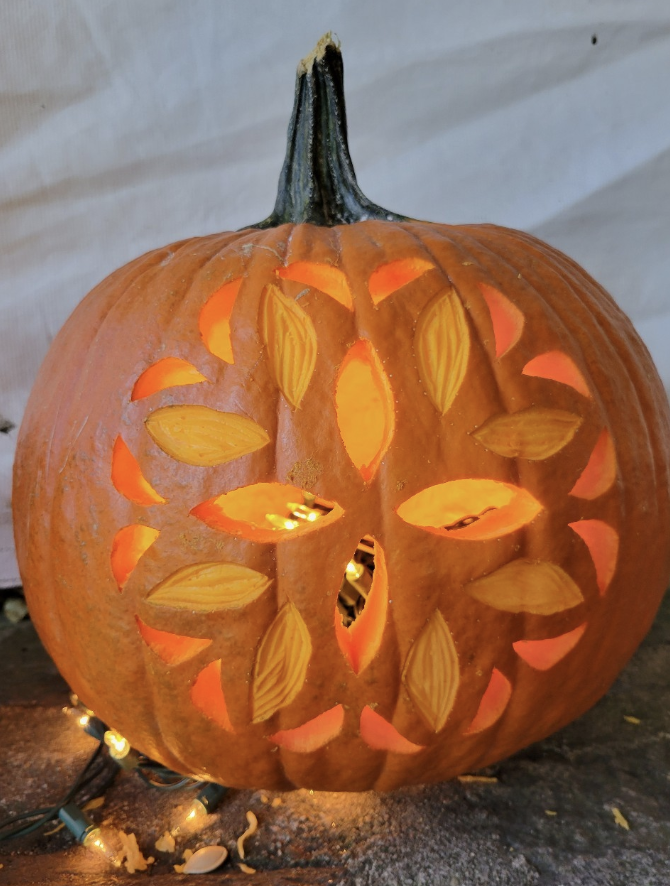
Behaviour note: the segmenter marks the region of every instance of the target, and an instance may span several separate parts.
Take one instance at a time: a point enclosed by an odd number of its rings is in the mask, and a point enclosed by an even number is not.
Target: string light
[[[227,791],[227,787],[214,783],[209,783],[199,791],[181,821],[171,832],[172,836],[176,836],[181,833],[194,830],[211,813],[218,807]]]
[[[121,862],[117,854],[104,839],[100,830],[79,806],[74,803],[68,803],[59,810],[58,817],[75,838],[79,842],[88,850],[100,857],[104,858],[116,867],[120,867]]]

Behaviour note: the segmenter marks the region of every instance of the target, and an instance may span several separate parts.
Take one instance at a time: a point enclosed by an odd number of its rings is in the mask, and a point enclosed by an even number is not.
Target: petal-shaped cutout
[[[490,314],[494,333],[496,359],[504,356],[518,341],[522,334],[525,320],[522,313],[509,299],[496,289],[486,284],[479,283],[479,288],[486,303]]]
[[[317,348],[317,341],[315,328],[308,314],[293,300],[287,297],[274,284],[269,284],[265,289],[261,306],[261,332],[278,386],[291,405],[298,407],[305,393],[313,374],[316,362]]]
[[[610,489],[616,478],[616,458],[613,441],[608,430],[604,429],[600,434],[585,468],[570,492],[573,496],[588,500],[592,500],[603,494]]]
[[[269,737],[270,741],[288,750],[299,753],[309,753],[317,750],[329,743],[341,732],[344,721],[344,709],[341,703],[298,727],[279,731]]]
[[[420,315],[417,324],[414,342],[420,375],[429,397],[437,409],[443,414],[449,410],[465,378],[470,350],[470,336],[465,310],[455,290],[451,289],[444,293],[440,293],[429,302]]]
[[[276,272],[279,277],[304,284],[325,293],[350,310],[353,310],[353,299],[346,275],[339,269],[328,264],[308,261],[297,261],[286,267],[278,268]]]
[[[177,386],[187,386],[209,380],[199,372],[195,366],[186,360],[174,357],[168,357],[158,361],[146,369],[138,378],[132,390],[131,400],[135,401],[145,398],[165,389]]]
[[[214,529],[257,542],[274,543],[299,537],[308,532],[318,531],[341,517],[344,511],[338,504],[330,502],[322,504],[317,498],[317,508],[323,507],[323,515],[313,521],[308,520],[300,521],[290,519],[294,503],[303,501],[305,493],[297,487],[275,483],[259,483],[225,493],[199,504],[190,513]],[[284,519],[284,526],[276,525]]]
[[[470,582],[465,587],[466,592],[476,599],[498,610],[517,613],[526,612],[538,615],[549,615],[575,607],[583,601],[582,593],[571,577],[558,566],[550,562],[521,558],[512,561],[495,571]]]
[[[373,710],[369,705],[362,709],[360,720],[360,735],[364,742],[372,749],[402,754],[414,754],[424,749],[424,746],[413,743],[399,733],[393,725]]]
[[[388,578],[384,553],[380,545],[374,542],[374,571],[371,587],[363,610],[351,625],[345,627],[338,607],[335,608],[335,632],[339,647],[354,672],[358,675],[366,669],[379,650],[386,624],[388,604]]]
[[[571,387],[587,398],[591,398],[591,393],[582,373],[571,358],[563,352],[555,350],[543,353],[530,360],[523,368],[522,373],[527,376],[553,380]]]
[[[600,596],[604,596],[615,573],[619,546],[619,536],[615,528],[600,520],[593,519],[589,520],[582,520],[568,524],[582,539],[587,546],[595,567],[597,584]]]
[[[580,417],[563,410],[538,407],[530,407],[515,413],[494,416],[474,431],[473,436],[489,450],[508,458],[523,458],[531,460],[542,460],[558,452],[571,441],[583,421]]]
[[[412,646],[406,661],[402,677],[412,700],[432,728],[436,732],[442,729],[454,704],[459,683],[459,662],[454,642],[446,622],[439,611],[435,611]]]
[[[397,508],[397,514],[407,523],[445,537],[474,540],[485,540],[499,537],[516,530],[532,521],[544,508],[526,489],[499,481],[480,479],[464,479],[450,481],[427,488],[408,499]]]
[[[268,577],[245,566],[226,562],[203,562],[181,568],[155,586],[146,599],[150,604],[195,612],[211,612],[223,609],[236,609],[247,605],[260,596],[269,586],[271,581]]]
[[[224,284],[209,298],[200,312],[199,321],[199,329],[206,348],[215,356],[230,364],[234,364],[234,359],[231,340],[230,321],[233,309],[243,278],[239,277]]]
[[[475,734],[487,729],[500,719],[508,704],[512,693],[512,685],[502,672],[494,668],[487,688],[482,698],[476,714],[465,734]]]
[[[565,657],[577,644],[585,632],[587,626],[585,622],[573,630],[553,638],[538,640],[521,640],[512,644],[515,651],[524,661],[536,670],[548,670]]]
[[[153,505],[166,503],[166,499],[159,495],[143,475],[138,462],[120,435],[115,440],[112,456],[112,469],[111,476],[112,482],[117,491],[132,502],[147,507]]]
[[[395,416],[393,394],[387,377],[378,356],[368,340],[360,339],[350,348],[341,365],[336,383],[335,398],[338,425],[346,451],[366,482],[372,479],[392,440],[395,426]]]
[[[289,704],[297,695],[303,686],[312,649],[311,641],[306,625],[294,604],[289,602],[283,606],[263,637],[256,658],[252,686],[252,722],[257,723],[268,719],[279,709]]]
[[[374,305],[378,304],[384,299],[402,287],[416,279],[435,267],[433,263],[424,259],[416,257],[409,257],[395,260],[381,265],[371,274],[368,286]]]
[[[114,577],[120,590],[124,587],[130,575],[143,555],[159,536],[160,531],[151,527],[140,524],[132,524],[120,529],[116,534],[112,543],[111,558],[111,566]]]
[[[225,463],[258,450],[270,442],[270,438],[264,429],[247,417],[233,413],[225,413],[200,405],[174,405],[160,408],[151,413],[145,420],[146,429],[156,444],[167,454],[177,460],[190,465],[209,467]]]
[[[148,647],[164,662],[169,665],[177,665],[193,657],[212,644],[212,639],[203,639],[184,636],[152,628],[136,616],[136,622],[142,638]]]
[[[206,666],[198,675],[190,690],[190,697],[194,707],[225,730],[231,733],[235,731],[229,717],[228,710],[221,683],[221,660],[219,659]]]

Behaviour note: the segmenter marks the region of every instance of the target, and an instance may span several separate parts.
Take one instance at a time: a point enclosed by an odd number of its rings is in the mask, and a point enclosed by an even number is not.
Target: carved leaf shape
[[[440,612],[436,610],[411,648],[403,671],[403,680],[414,703],[436,733],[443,728],[454,703],[459,683],[459,666],[458,657],[454,642],[448,627]]]
[[[145,421],[146,428],[155,443],[167,454],[179,461],[192,465],[209,467],[222,464],[260,449],[270,442],[269,434],[254,421],[242,415],[221,412],[201,405],[164,406],[151,413]]]
[[[466,373],[470,349],[470,336],[465,311],[456,291],[452,289],[432,299],[424,309],[418,319],[415,336],[415,348],[421,378],[432,403],[444,415],[451,406],[463,382]]]
[[[261,333],[266,346],[277,384],[286,398],[294,407],[298,407],[305,393],[315,368],[317,348],[316,332],[309,316],[295,301],[287,297],[273,284],[268,284],[264,292],[261,308]]]
[[[257,598],[269,587],[271,580],[261,573],[242,565],[223,562],[206,562],[183,567],[161,582],[151,591],[146,602],[151,604],[196,612],[210,612],[222,609],[236,609],[247,605]]]
[[[257,723],[268,719],[280,708],[288,704],[296,697],[304,682],[312,649],[311,641],[306,625],[294,604],[289,602],[284,605],[263,637],[257,655],[254,670],[252,689],[252,722]]]
[[[570,576],[558,566],[547,561],[537,561],[521,558],[510,562],[494,572],[470,582],[465,589],[474,598],[496,609],[513,613],[526,612],[539,615],[549,615],[575,607],[583,601],[583,594]]]
[[[512,458],[519,457],[531,460],[542,460],[558,452],[571,441],[582,422],[581,417],[562,410],[539,407],[530,407],[515,413],[494,416],[473,432],[473,436],[489,450],[506,457]]]

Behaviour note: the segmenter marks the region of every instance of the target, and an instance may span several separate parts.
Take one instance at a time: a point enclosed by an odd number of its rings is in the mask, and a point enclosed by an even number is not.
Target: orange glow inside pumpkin
[[[151,527],[139,524],[132,524],[121,529],[117,532],[112,543],[111,558],[111,566],[114,577],[120,590],[124,587],[129,577],[137,565],[138,561],[159,536],[160,531]]]
[[[167,357],[157,362],[145,370],[138,378],[133,388],[131,400],[136,401],[147,397],[166,388],[196,384],[208,380],[191,363],[183,359],[174,357]]]
[[[548,670],[566,656],[577,644],[586,630],[586,622],[573,630],[553,638],[538,640],[520,640],[512,644],[515,651],[524,661],[536,670]]]
[[[586,466],[570,492],[571,495],[588,500],[593,500],[606,492],[612,485],[616,478],[616,458],[613,441],[607,429],[603,429],[596,443]]]
[[[398,259],[380,266],[371,275],[369,281],[369,289],[374,305],[378,304],[384,299],[405,285],[419,277],[429,270],[433,269],[434,265],[429,261],[416,257]]]
[[[346,451],[366,482],[372,479],[392,439],[395,425],[395,419],[393,395],[388,380],[378,357],[369,341],[361,339],[350,348],[341,365],[336,384],[335,400],[338,425]]]
[[[235,732],[229,717],[226,703],[221,683],[221,660],[219,659],[206,666],[198,675],[190,690],[190,697],[194,707],[225,730],[229,732]]]
[[[232,348],[230,322],[233,309],[243,278],[239,277],[224,284],[210,297],[201,310],[199,320],[199,328],[205,345],[210,352],[229,364],[234,364],[234,357]]]
[[[142,621],[139,616],[136,616],[136,622],[142,638],[148,647],[164,662],[169,665],[177,665],[193,657],[212,643],[212,639],[201,639],[183,636],[153,628]]]
[[[275,483],[259,483],[225,493],[200,504],[191,510],[191,514],[204,522],[210,527],[249,540],[267,543],[277,542],[323,528],[338,519],[345,511],[335,503],[317,500],[316,504],[324,511],[317,521],[291,519],[292,504],[301,503],[305,497],[305,493],[297,487]]]
[[[567,524],[584,540],[595,566],[597,584],[600,596],[604,596],[615,572],[619,543],[619,536],[615,529],[601,520],[594,519],[579,521]]]
[[[494,333],[496,358],[500,358],[516,344],[520,338],[524,327],[524,317],[522,313],[509,299],[496,289],[486,284],[480,283],[479,287],[487,305],[491,318]]]
[[[113,485],[124,497],[137,504],[147,507],[153,505],[166,503],[166,499],[159,495],[145,478],[136,459],[120,435],[115,440],[112,456],[112,470],[111,477]]]
[[[450,481],[427,488],[413,496],[397,508],[398,515],[407,523],[443,536],[461,539],[482,540],[496,538],[522,527],[534,519],[543,510],[542,506],[527,490],[499,481],[480,479],[463,479]]]
[[[583,375],[571,358],[563,352],[555,350],[541,354],[533,358],[524,367],[521,373],[527,376],[556,381],[571,387],[584,396],[590,398],[591,394]]]
[[[364,742],[372,749],[402,754],[414,754],[424,749],[424,746],[413,743],[399,733],[397,729],[369,706],[365,706],[361,712],[360,723],[360,735]]]
[[[339,269],[327,264],[308,261],[296,261],[286,267],[276,269],[276,273],[281,278],[301,283],[319,290],[325,293],[350,310],[353,310],[353,301],[346,275]]]
[[[374,572],[369,594],[362,611],[348,627],[344,625],[341,613],[336,605],[334,619],[336,638],[341,651],[349,663],[355,674],[359,674],[370,664],[380,647],[386,623],[388,603],[388,578],[384,554],[379,544],[374,543]]]
[[[308,753],[319,749],[336,737],[341,732],[344,721],[344,707],[339,704],[298,727],[279,731],[269,737],[269,741],[286,749],[298,753]]]
[[[465,734],[473,734],[478,733],[490,727],[501,717],[509,702],[512,692],[512,686],[509,680],[497,668],[493,668],[491,677],[486,690],[481,700],[476,714]]]

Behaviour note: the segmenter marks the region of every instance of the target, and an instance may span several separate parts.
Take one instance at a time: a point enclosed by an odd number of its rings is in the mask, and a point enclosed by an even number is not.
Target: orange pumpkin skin
[[[665,393],[644,345],[612,299],[573,261],[529,235],[497,227],[372,220],[331,227],[297,224],[198,238],[151,252],[111,275],[80,304],[52,345],[30,398],[17,447],[14,500],[17,552],[33,620],[45,645],[74,691],[138,750],[178,771],[237,787],[361,790],[439,781],[489,764],[567,724],[603,695],[649,628],[670,575],[669,416]],[[226,522],[208,502],[235,490],[278,482],[339,506],[305,530],[274,530],[263,515]],[[347,563],[364,535],[375,541],[375,576],[353,653],[345,654],[348,632],[337,623],[336,600]],[[197,421],[177,407],[199,405],[251,421],[252,451],[206,466]],[[192,605],[163,582],[188,566],[224,563],[253,570],[234,603],[231,582]],[[144,373],[166,357],[187,361],[204,379],[164,387]],[[455,513],[453,481],[484,480],[471,513]],[[144,551],[117,556],[125,527],[151,527]],[[229,334],[229,360],[204,327],[208,304]],[[145,491],[122,460],[128,451],[157,498],[138,503]],[[347,382],[365,405],[352,423]],[[436,518],[417,495],[433,487]],[[156,428],[165,416],[186,416],[180,427]],[[370,432],[365,440],[355,439],[357,421]],[[352,360],[360,374],[344,375]]]

